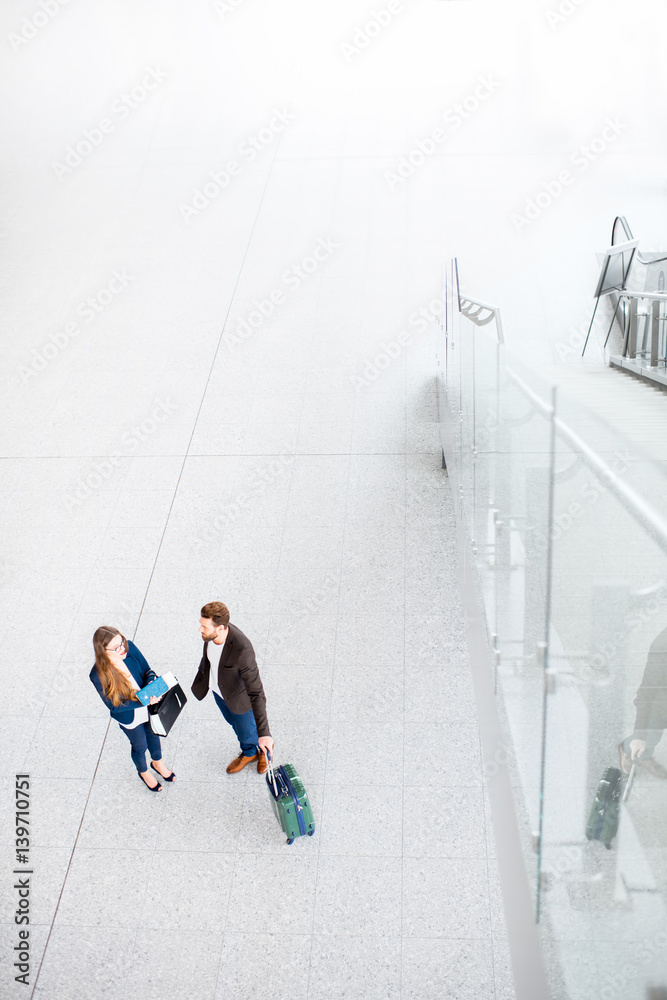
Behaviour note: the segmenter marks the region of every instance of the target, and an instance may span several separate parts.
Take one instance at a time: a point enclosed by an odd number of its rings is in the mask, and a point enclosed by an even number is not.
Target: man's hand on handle
[[[273,758],[274,742],[271,736],[264,736],[258,738],[258,744],[260,751],[266,753],[267,749]]]
[[[634,739],[629,744],[631,760],[635,760],[641,758],[646,748],[646,743],[644,740]]]

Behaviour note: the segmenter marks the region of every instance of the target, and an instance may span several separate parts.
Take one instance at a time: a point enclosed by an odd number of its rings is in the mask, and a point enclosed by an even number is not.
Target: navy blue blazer
[[[114,706],[110,699],[104,695],[101,682],[96,665],[93,665],[89,677],[105,705],[110,711],[111,717],[123,726],[131,725],[134,720],[134,712],[136,708],[143,708],[140,702],[130,700],[122,701],[119,706]],[[140,688],[144,687],[158,676],[149,666],[144,656],[132,641],[128,640],[128,653],[124,661],[125,665],[134,678]]]

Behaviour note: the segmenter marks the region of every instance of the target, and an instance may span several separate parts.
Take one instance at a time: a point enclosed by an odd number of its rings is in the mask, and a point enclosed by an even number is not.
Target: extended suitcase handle
[[[274,769],[273,770],[272,756],[269,750],[267,748],[265,751],[267,758],[267,764],[268,774],[273,787],[275,797],[278,798],[279,793],[277,788]]]
[[[635,777],[636,767],[637,767],[636,763],[633,763],[626,783],[622,797],[622,802],[626,802],[628,799]]]

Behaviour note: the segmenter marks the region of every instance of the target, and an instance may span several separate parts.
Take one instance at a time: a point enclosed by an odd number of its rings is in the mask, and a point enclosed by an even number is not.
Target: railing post
[[[658,359],[659,333],[659,326],[660,310],[661,304],[659,300],[653,300],[650,305],[651,336],[650,347],[650,365],[656,368]]]
[[[637,301],[636,297],[631,297],[629,307],[629,332],[628,355],[631,359],[635,359],[637,351],[637,326],[638,322],[637,311]]]
[[[542,854],[544,831],[544,803],[547,747],[546,742],[549,683],[549,652],[553,564],[553,537],[555,490],[556,419],[557,390],[554,385],[551,390],[550,435],[550,447],[548,493],[546,570],[545,603],[544,610],[544,638],[540,644],[542,662],[545,678],[543,697],[542,732],[542,755],[540,777],[539,806],[539,840],[537,884],[536,921],[540,920],[542,882],[541,877]]]

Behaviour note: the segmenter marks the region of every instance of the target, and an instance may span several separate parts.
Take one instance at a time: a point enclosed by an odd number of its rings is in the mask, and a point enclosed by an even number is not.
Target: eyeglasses
[[[107,651],[117,653],[119,653],[125,649],[126,645],[126,640],[123,639],[120,645],[116,647],[106,647]]]

